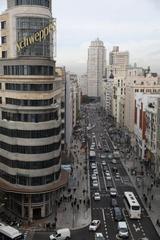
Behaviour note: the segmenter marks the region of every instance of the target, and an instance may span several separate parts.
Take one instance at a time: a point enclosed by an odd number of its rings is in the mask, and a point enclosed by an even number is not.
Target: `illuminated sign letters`
[[[30,36],[22,38],[24,39],[18,42],[17,43],[16,47],[18,52],[24,48],[26,48],[26,47],[31,45],[37,42],[41,42],[41,41],[46,39],[46,37],[51,33],[49,32],[55,31],[55,29],[56,27],[54,22],[50,23],[48,23],[50,24],[41,30],[37,32]]]

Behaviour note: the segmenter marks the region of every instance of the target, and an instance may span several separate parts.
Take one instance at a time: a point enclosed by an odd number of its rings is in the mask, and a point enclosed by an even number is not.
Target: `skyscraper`
[[[91,45],[89,46],[88,53],[87,72],[87,79],[88,87],[87,85],[88,91],[88,96],[91,97],[100,97],[101,95],[101,93],[102,79],[105,74],[106,60],[106,50],[102,41],[97,38],[95,41],[91,41]]]
[[[109,57],[109,64],[112,65],[120,65],[127,66],[128,68],[129,62],[129,52],[127,51],[120,52],[119,50],[119,46],[114,46],[112,51],[110,52]]]
[[[55,62],[53,58],[53,34],[55,30],[55,21],[52,17],[51,10],[51,0],[7,0],[7,10],[0,16],[2,51],[2,56],[0,66],[0,133],[1,137],[0,146],[0,188],[7,196],[7,207],[21,217],[30,221],[47,216],[53,213],[56,209],[55,200],[61,189],[67,182],[67,174],[61,170],[61,101],[62,97],[61,92],[61,81],[55,80]]]

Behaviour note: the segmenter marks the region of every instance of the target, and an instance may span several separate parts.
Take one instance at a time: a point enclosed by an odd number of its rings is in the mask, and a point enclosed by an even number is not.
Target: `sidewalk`
[[[156,225],[157,218],[158,219],[160,219],[160,186],[156,187],[153,183],[153,179],[148,175],[149,176],[144,175],[144,177],[142,181],[141,180],[137,186],[137,184],[135,175],[131,175],[131,169],[136,166],[137,172],[140,172],[141,170],[141,165],[139,161],[140,160],[134,160],[133,157],[132,158],[125,160],[127,159],[121,161],[128,174],[129,175],[132,182],[137,191],[137,192],[143,203],[147,212],[150,217],[153,224],[159,235],[160,237],[160,227]],[[144,193],[147,197],[147,202],[144,201]],[[149,205],[151,205],[151,209],[149,209]]]
[[[74,158],[73,168],[73,172],[69,179],[68,187],[63,194],[66,198],[57,210],[57,219],[56,228],[60,228],[67,227],[71,229],[75,229],[84,227],[88,225],[90,223],[91,219],[91,215],[90,200],[90,189],[88,183],[88,179],[86,169],[85,171],[86,165],[85,153],[84,149],[81,149],[81,143],[79,140],[75,141],[75,139],[72,145],[72,154]]]

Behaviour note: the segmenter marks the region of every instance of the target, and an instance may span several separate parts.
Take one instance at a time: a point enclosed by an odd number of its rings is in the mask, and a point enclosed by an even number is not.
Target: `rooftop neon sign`
[[[17,42],[16,47],[18,52],[19,52],[23,49],[31,45],[36,43],[37,42],[42,42],[40,41],[45,40],[50,33],[56,30],[56,26],[55,22],[52,22],[48,24],[49,25],[45,27],[39,31],[35,32],[33,35],[26,37],[24,37],[22,41]]]

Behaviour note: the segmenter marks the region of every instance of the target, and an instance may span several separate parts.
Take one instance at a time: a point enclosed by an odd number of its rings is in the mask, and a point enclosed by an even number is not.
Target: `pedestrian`
[[[153,200],[153,193],[151,196],[151,200]]]
[[[151,203],[149,203],[149,210],[151,210]]]
[[[160,226],[160,222],[159,219],[157,219],[156,224],[156,225]]]

